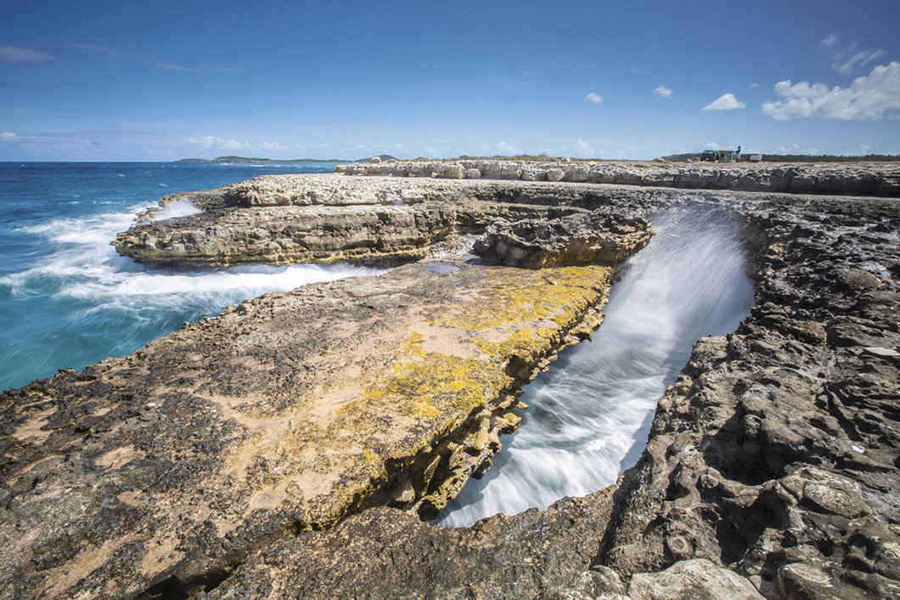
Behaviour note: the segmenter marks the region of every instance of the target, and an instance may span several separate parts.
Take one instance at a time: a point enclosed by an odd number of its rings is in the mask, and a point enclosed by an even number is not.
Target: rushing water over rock
[[[720,335],[733,331],[748,314],[753,302],[753,286],[747,277],[745,257],[732,221],[723,213],[703,208],[673,210],[654,219],[656,235],[647,247],[628,261],[618,282],[614,286],[606,311],[606,321],[592,339],[569,350],[525,391],[521,400],[532,407],[521,413],[523,423],[495,460],[494,468],[481,480],[471,480],[437,521],[447,527],[467,526],[482,518],[499,512],[514,514],[532,507],[543,509],[562,497],[583,495],[615,483],[617,476],[637,461],[645,445],[658,398],[686,364],[694,342],[704,335]]]

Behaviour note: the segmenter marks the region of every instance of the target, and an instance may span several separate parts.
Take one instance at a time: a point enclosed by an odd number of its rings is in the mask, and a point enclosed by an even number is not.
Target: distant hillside
[[[887,155],[873,154],[862,156],[813,155],[792,155],[762,154],[762,160],[766,162],[781,162],[785,163],[798,162],[889,162],[900,161],[900,155]],[[661,158],[673,162],[681,162],[698,161],[702,153],[688,153],[665,156]],[[742,155],[745,161],[749,155],[755,153],[745,152]]]

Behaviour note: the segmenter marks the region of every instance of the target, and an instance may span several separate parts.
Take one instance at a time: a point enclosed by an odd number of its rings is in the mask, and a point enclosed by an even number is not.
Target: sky
[[[457,1],[306,2],[157,0],[139,3],[101,0],[0,2],[0,160],[168,160],[238,154],[276,158],[358,158],[384,153],[404,158],[531,153],[590,158],[639,159],[741,145],[744,152],[837,154],[900,153],[900,4],[897,0],[680,2],[665,1]]]

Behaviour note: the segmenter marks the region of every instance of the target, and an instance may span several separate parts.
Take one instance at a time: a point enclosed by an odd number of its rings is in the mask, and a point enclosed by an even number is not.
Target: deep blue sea
[[[156,204],[161,197],[170,193],[211,188],[269,173],[332,172],[335,163],[266,164],[174,163],[112,163],[0,163],[0,390],[20,387],[35,379],[52,375],[60,368],[80,368],[107,357],[126,355],[153,339],[180,328],[184,322],[219,313],[226,306],[267,292],[293,289],[299,285],[369,272],[349,265],[297,265],[289,267],[255,266],[185,271],[168,268],[149,268],[116,254],[110,243],[118,232],[129,228],[137,211]]]

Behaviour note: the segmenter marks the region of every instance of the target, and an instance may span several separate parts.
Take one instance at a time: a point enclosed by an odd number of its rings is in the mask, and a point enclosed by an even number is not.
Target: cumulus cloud
[[[285,150],[288,148],[281,143],[275,142],[263,142],[259,144],[260,148],[264,150]]]
[[[661,85],[653,90],[653,93],[657,95],[662,97],[667,98],[671,96],[673,92],[672,90],[662,85]]]
[[[865,50],[854,54],[848,59],[844,61],[839,60],[834,62],[833,66],[838,72],[844,75],[849,75],[857,67],[864,67],[885,55],[884,51],[879,49],[877,50]]]
[[[19,141],[21,138],[12,132],[0,132],[0,142],[12,142]]]
[[[236,150],[247,149],[251,147],[250,143],[243,142],[233,139],[226,139],[214,136],[203,136],[201,137],[195,137],[187,138],[187,143],[199,146],[206,149],[215,149]]]
[[[762,111],[777,120],[786,120],[804,118],[819,118],[845,120],[876,120],[895,115],[900,109],[900,62],[892,62],[887,65],[875,66],[869,75],[856,78],[848,89],[837,86],[830,88],[825,84],[802,82],[794,84],[789,80],[778,82],[775,86],[775,92],[783,99],[764,103]]]
[[[584,100],[591,103],[600,104],[603,102],[603,96],[598,94],[591,90],[584,98]]]
[[[727,111],[746,108],[746,104],[738,100],[733,93],[725,93],[717,99],[704,107],[704,111]]]
[[[760,84],[757,82],[752,82],[749,87],[752,89],[755,89],[760,87]]]
[[[53,54],[39,49],[6,45],[0,45],[0,62],[11,64],[22,63],[38,63],[48,61],[56,58]]]
[[[830,48],[834,46],[838,42],[839,38],[836,34],[832,33],[823,38],[820,43],[822,47]]]

